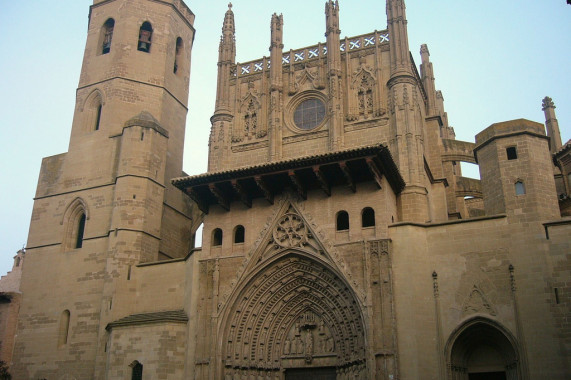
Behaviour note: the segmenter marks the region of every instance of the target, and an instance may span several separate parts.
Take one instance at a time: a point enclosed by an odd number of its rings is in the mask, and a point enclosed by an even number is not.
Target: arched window
[[[525,192],[525,187],[523,181],[519,180],[515,183],[515,191],[516,195],[523,195],[527,192]]]
[[[84,120],[85,130],[89,132],[95,131],[99,130],[101,126],[101,122],[103,107],[103,99],[102,92],[98,89],[93,90],[86,99],[82,109],[84,116]]]
[[[214,246],[220,246],[222,245],[223,237],[223,233],[221,229],[217,228],[213,230],[212,235],[212,240],[211,245]]]
[[[145,52],[150,52],[152,35],[153,31],[152,26],[149,22],[144,22],[140,28],[139,34],[138,45],[138,46],[137,50]]]
[[[76,198],[68,207],[64,214],[63,219],[61,223],[65,226],[64,234],[63,247],[64,250],[69,250],[82,248],[83,244],[86,224],[87,219],[89,219],[86,205],[81,198]]]
[[[373,209],[369,207],[367,207],[362,210],[362,227],[370,227],[375,226],[375,214]]]
[[[176,41],[175,52],[175,57],[174,62],[173,73],[177,73],[180,62],[180,57],[182,56],[182,52],[184,47],[183,45],[183,41],[181,37],[178,37]]]
[[[337,213],[336,220],[336,230],[339,231],[348,230],[349,228],[349,217],[347,212],[343,210]]]
[[[99,104],[97,107],[95,125],[95,130],[99,130],[101,117],[102,109],[102,104]]]
[[[111,45],[114,27],[114,19],[110,18],[104,23],[102,30],[102,41],[101,54],[106,54],[110,52]]]
[[[136,360],[130,365],[132,368],[131,380],[142,380],[143,369],[143,365],[139,362]]]
[[[58,347],[60,347],[67,344],[69,332],[70,316],[70,311],[68,310],[64,310],[61,315],[60,320],[58,339]]]
[[[234,242],[235,244],[240,243],[244,243],[245,237],[245,230],[243,226],[241,225],[239,225],[235,227],[234,232]]]
[[[86,218],[85,214],[82,213],[78,220],[76,232],[75,247],[76,249],[81,248],[82,248],[84,236]]]

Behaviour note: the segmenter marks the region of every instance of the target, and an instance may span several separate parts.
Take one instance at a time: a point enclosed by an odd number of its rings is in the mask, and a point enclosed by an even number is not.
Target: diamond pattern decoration
[[[374,40],[374,36],[364,37],[364,46],[368,46],[373,45],[375,44]]]
[[[361,41],[359,40],[352,40],[354,41],[349,41],[350,46],[350,50],[352,50],[357,49],[361,47],[360,45]]]

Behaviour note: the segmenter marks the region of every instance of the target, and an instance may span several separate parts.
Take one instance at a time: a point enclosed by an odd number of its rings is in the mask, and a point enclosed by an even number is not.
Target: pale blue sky
[[[443,90],[446,111],[459,139],[473,142],[476,133],[495,122],[521,118],[544,122],[541,101],[545,95],[553,97],[564,143],[570,138],[571,110],[571,6],[564,0],[437,0],[431,1],[407,0],[407,12],[410,49],[418,66],[420,44],[428,43],[435,72],[437,89]],[[90,0],[26,1],[0,0],[0,116],[0,158],[3,165],[0,175],[0,275],[11,269],[13,256],[26,242],[34,194],[42,158],[67,151],[75,98],[86,35]],[[209,121],[214,105],[218,43],[227,1],[213,0],[191,1],[186,2],[196,15],[195,27],[197,31],[192,57],[189,109],[186,134],[184,169],[192,175],[206,170]],[[283,13],[285,50],[294,49],[325,41],[324,0],[235,0],[233,9],[236,17],[237,60],[244,62],[268,55],[271,13]],[[342,36],[353,36],[386,28],[385,2],[381,0],[340,1]]]

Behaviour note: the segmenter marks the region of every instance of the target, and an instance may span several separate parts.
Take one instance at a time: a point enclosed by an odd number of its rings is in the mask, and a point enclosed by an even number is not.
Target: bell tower
[[[82,68],[76,95],[76,102],[68,152],[43,159],[34,205],[27,247],[29,261],[21,285],[27,296],[21,307],[21,321],[13,370],[16,378],[60,378],[73,372],[75,378],[91,378],[105,369],[106,332],[102,326],[130,311],[129,305],[113,299],[122,288],[122,281],[129,280],[131,268],[139,264],[186,257],[192,247],[192,233],[199,222],[198,213],[187,197],[171,185],[170,180],[183,175],[182,163],[188,96],[191,51],[194,37],[194,14],[181,0],[95,0],[89,11],[89,23]],[[41,364],[47,363],[82,363],[82,371],[62,364],[46,373]],[[79,354],[68,342],[88,342],[92,348]],[[33,344],[39,340],[60,342],[53,350]],[[42,289],[51,288],[49,297],[44,297]],[[69,325],[86,328],[70,330]]]

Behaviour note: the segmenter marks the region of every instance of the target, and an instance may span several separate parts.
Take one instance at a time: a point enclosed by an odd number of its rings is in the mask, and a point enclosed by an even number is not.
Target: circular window
[[[319,99],[315,98],[311,98],[301,102],[296,108],[294,112],[294,123],[299,129],[308,130],[314,129],[322,123],[325,117],[326,112],[324,103]]]

